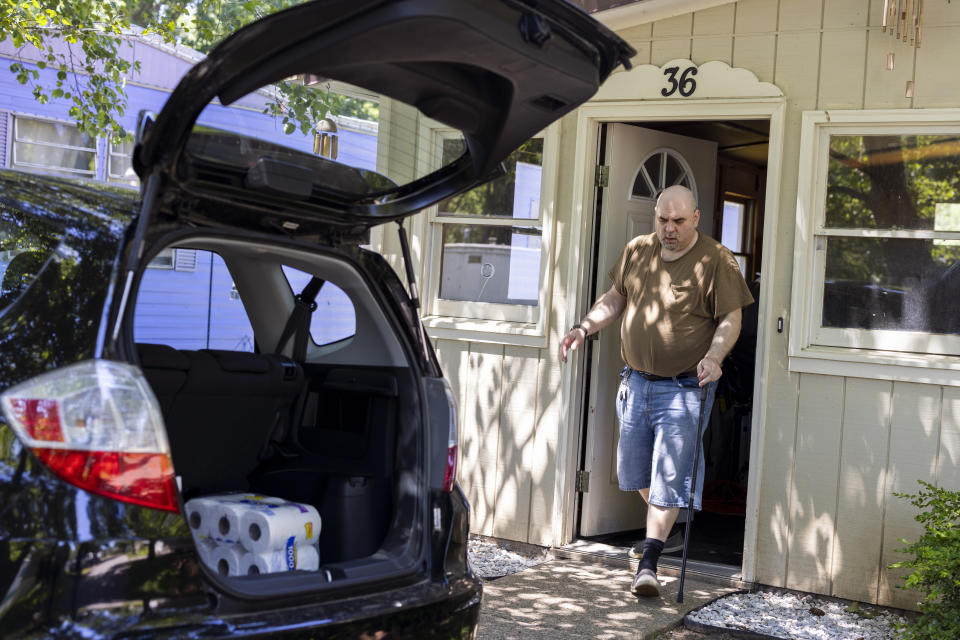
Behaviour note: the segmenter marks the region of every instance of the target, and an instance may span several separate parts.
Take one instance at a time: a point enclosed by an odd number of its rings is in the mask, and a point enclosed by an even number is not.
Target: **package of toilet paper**
[[[187,520],[196,539],[198,554],[206,565],[223,576],[238,576],[298,570],[316,571],[319,567],[319,553],[316,545],[319,539],[321,523],[317,509],[310,505],[290,502],[280,498],[250,493],[224,493],[194,498],[186,503]]]

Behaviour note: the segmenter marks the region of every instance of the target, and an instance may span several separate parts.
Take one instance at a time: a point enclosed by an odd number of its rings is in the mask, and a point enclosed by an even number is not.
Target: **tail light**
[[[456,403],[451,388],[445,379],[444,381],[445,392],[449,406],[449,420],[448,443],[446,466],[443,489],[444,492],[448,493],[452,492],[456,479],[457,463],[458,431],[457,427],[458,413]]]
[[[131,365],[103,360],[90,360],[64,367],[28,380],[0,394],[0,401],[5,417],[20,440],[59,477],[87,491],[134,504],[174,512],[179,511],[176,485],[170,451],[158,402],[139,369]]]

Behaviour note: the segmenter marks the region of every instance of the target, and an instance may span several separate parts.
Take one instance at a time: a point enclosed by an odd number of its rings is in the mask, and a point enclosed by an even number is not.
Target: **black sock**
[[[648,538],[644,541],[643,550],[643,556],[639,563],[638,569],[646,568],[656,572],[657,570],[657,564],[664,547],[664,542],[653,538]]]

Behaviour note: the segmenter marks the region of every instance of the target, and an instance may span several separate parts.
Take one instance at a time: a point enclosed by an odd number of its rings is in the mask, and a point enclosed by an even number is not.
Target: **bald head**
[[[668,201],[673,203],[674,207],[692,213],[697,210],[696,201],[693,193],[688,187],[681,185],[674,185],[663,190],[657,200],[655,211],[659,212],[661,208]]]
[[[661,244],[665,258],[672,259],[683,255],[693,244],[697,237],[697,225],[699,221],[700,213],[697,209],[694,195],[690,189],[681,185],[675,185],[664,190],[659,196],[655,209],[655,222],[656,232]]]

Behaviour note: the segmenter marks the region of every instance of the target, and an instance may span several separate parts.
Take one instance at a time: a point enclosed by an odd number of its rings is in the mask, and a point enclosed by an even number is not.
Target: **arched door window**
[[[658,149],[649,154],[641,164],[635,177],[630,195],[631,199],[654,199],[665,188],[676,185],[684,185],[691,189],[696,197],[697,193],[693,174],[688,164],[681,155],[671,149]]]

